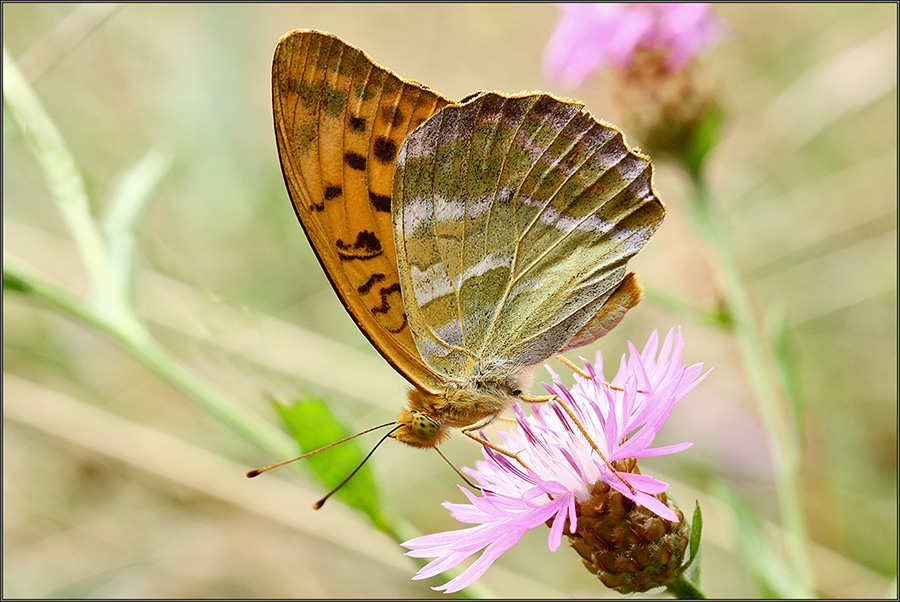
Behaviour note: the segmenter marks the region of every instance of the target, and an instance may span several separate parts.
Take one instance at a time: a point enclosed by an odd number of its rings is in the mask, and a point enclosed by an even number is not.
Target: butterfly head
[[[438,447],[450,434],[449,427],[440,417],[441,396],[417,389],[409,391],[409,405],[401,413],[396,422],[398,427],[390,437],[396,440],[418,448]]]

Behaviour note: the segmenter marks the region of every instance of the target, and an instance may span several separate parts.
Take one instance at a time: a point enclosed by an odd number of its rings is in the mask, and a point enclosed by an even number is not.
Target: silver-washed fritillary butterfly
[[[456,103],[414,81],[401,79],[334,35],[300,29],[285,35],[276,48],[273,65],[273,98],[276,138],[285,182],[299,220],[341,301],[371,343],[413,387],[391,437],[415,447],[435,447],[455,428],[476,431],[514,402],[547,400],[526,394],[535,366],[555,354],[593,342],[614,327],[641,298],[642,290],[625,263],[645,245],[663,220],[664,206],[654,193],[650,160],[627,147],[619,129],[594,119],[579,102],[545,93],[476,93]]]

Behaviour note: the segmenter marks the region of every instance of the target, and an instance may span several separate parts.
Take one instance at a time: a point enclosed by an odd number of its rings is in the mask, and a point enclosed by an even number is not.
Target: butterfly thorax
[[[449,383],[443,392],[437,394],[417,388],[410,390],[408,394],[409,405],[401,413],[397,421],[400,428],[392,435],[394,439],[412,446],[422,448],[439,446],[450,434],[450,429],[486,425],[519,399],[518,397],[527,386],[528,376],[515,371],[509,371],[481,376],[465,382]]]

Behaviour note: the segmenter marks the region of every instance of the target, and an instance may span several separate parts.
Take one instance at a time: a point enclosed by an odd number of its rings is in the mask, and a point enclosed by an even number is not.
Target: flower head
[[[545,50],[543,66],[546,77],[574,88],[580,87],[593,71],[607,61],[620,70],[626,68],[638,48],[663,51],[666,55],[665,64],[668,71],[677,71],[683,68],[702,46],[715,40],[719,34],[719,23],[709,14],[709,5],[704,3],[580,3],[557,5],[563,14]]]
[[[589,379],[576,376],[576,384],[568,390],[551,370],[555,384],[545,388],[562,400],[565,407],[555,401],[534,407],[534,414],[527,417],[519,404],[514,405],[517,427],[511,432],[499,433],[510,456],[483,447],[484,460],[476,462],[476,470],[467,470],[483,489],[480,496],[461,488],[469,504],[443,504],[459,522],[476,525],[468,528],[418,537],[403,543],[413,557],[436,558],[418,572],[414,579],[422,579],[437,575],[484,548],[482,555],[455,579],[437,588],[451,594],[476,581],[500,555],[516,543],[527,530],[545,523],[550,524],[549,547],[552,552],[558,548],[565,528],[576,534],[581,506],[597,494],[598,485],[605,484],[604,494],[611,490],[668,522],[677,523],[680,519],[661,496],[669,484],[637,472],[633,459],[673,453],[690,447],[690,442],[655,448],[649,447],[676,402],[693,389],[706,375],[700,376],[701,363],[688,367],[681,365],[682,337],[672,329],[660,348],[655,330],[641,353],[629,342],[630,354],[622,359],[618,373],[608,384],[603,381],[601,356],[598,352],[596,366],[584,362]]]

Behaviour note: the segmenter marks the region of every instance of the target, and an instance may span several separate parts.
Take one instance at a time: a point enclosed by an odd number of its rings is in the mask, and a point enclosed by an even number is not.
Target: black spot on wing
[[[340,239],[335,242],[339,258],[343,261],[347,261],[356,259],[365,260],[375,257],[381,254],[383,250],[380,242],[376,235],[369,231],[363,230],[357,234],[356,242],[351,243],[347,243]]]
[[[281,77],[276,80],[280,92],[282,97],[290,95],[298,95],[301,93],[304,84],[300,78],[293,74],[291,74],[286,77]]]
[[[395,106],[384,106],[381,112],[381,118],[384,123],[389,123],[394,127],[399,127],[404,122],[406,118],[402,110]]]
[[[335,198],[341,195],[343,189],[339,186],[326,186],[324,193],[324,199],[327,201]]]
[[[347,151],[344,156],[344,160],[350,168],[361,171],[365,171],[367,162],[366,158],[359,154],[352,151]]]
[[[370,203],[372,204],[376,211],[387,212],[391,212],[391,197],[388,195],[379,195],[369,190],[369,195]]]
[[[391,294],[400,292],[400,284],[396,282],[388,287],[381,288],[379,292],[382,301],[381,305],[371,308],[372,314],[386,313],[391,309],[391,305],[386,301]]]
[[[385,274],[379,273],[375,273],[368,279],[366,283],[358,287],[358,292],[363,295],[367,294],[376,283],[382,281],[386,278]]]
[[[366,128],[367,123],[365,117],[350,116],[348,124],[350,129],[356,132],[364,132]]]
[[[374,154],[377,159],[383,163],[389,163],[396,157],[397,149],[396,143],[392,140],[386,137],[380,136],[375,140],[374,147]]]

